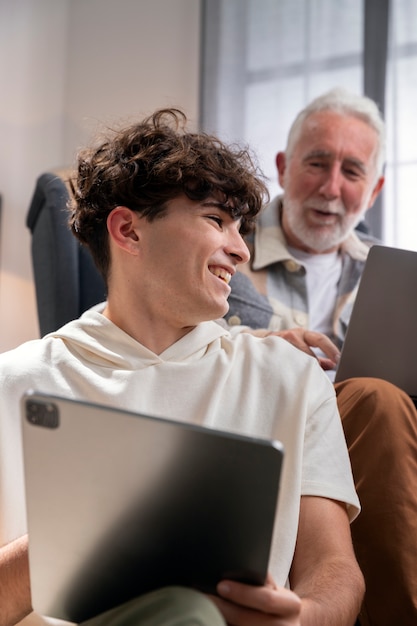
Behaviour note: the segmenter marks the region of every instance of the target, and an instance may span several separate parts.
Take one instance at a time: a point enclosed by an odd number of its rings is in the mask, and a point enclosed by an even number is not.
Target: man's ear
[[[114,242],[118,247],[123,249],[131,254],[138,254],[139,231],[138,224],[139,217],[137,213],[126,207],[122,206],[118,206],[110,212],[107,218],[107,227],[110,240]]]
[[[372,192],[368,205],[368,209],[372,207],[384,184],[385,179],[382,175],[377,181]]]
[[[285,152],[279,152],[276,156],[276,165],[278,172],[278,178],[280,186],[284,189],[284,175],[286,167],[286,157]]]

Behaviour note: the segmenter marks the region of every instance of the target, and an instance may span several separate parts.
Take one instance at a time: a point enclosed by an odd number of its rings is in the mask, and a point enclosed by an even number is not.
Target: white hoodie
[[[202,323],[158,356],[153,353],[112,323],[96,310],[90,310],[79,319],[40,340],[31,341],[0,356],[0,545],[24,533],[26,529],[20,431],[19,399],[28,389],[115,406],[128,410],[201,424],[223,430],[281,441],[284,445],[285,458],[270,566],[277,584],[286,584],[294,552],[301,495],[315,495],[345,502],[352,520],[359,509],[333,386],[314,359],[294,348],[287,342],[277,337],[257,338],[243,332],[233,337],[216,322]],[[32,615],[30,624],[50,623]]]

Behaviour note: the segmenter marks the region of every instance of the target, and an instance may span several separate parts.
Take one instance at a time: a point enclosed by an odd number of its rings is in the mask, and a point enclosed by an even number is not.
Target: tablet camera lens
[[[32,401],[27,401],[26,410],[27,420],[34,425],[52,429],[57,428],[59,424],[58,409],[53,403],[49,402]]]

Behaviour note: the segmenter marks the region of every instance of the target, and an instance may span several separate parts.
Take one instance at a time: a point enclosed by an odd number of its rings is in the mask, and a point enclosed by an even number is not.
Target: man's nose
[[[246,263],[250,258],[250,253],[248,247],[239,231],[237,230],[230,234],[230,238],[226,247],[227,254],[234,258],[235,263],[239,264]]]
[[[343,180],[342,177],[341,172],[339,167],[335,165],[330,168],[324,172],[322,182],[319,189],[320,194],[326,198],[326,200],[331,200],[339,198],[341,194],[341,189]]]

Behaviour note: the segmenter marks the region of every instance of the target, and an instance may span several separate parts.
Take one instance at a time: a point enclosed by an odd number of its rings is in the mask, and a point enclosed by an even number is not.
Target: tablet
[[[148,591],[168,585],[182,585],[213,593],[220,579],[229,578],[257,585],[265,581],[276,511],[283,454],[282,443],[236,435],[198,426],[85,402],[30,391],[22,397],[21,405],[32,605],[38,613],[79,623]]]

